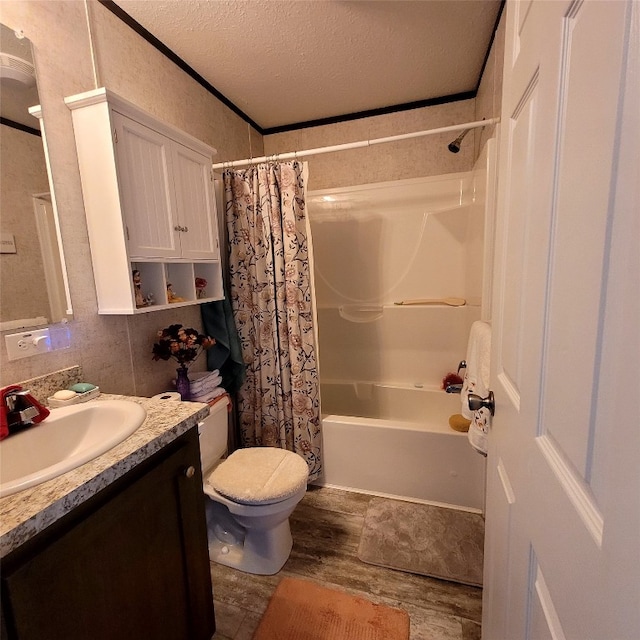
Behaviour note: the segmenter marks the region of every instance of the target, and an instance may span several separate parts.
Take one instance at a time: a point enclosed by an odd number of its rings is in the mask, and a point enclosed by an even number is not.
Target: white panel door
[[[483,637],[489,640],[549,639],[602,640],[637,640],[640,636],[640,427],[638,415],[640,392],[640,97],[640,5],[632,0],[508,0],[502,111],[492,351],[492,387],[497,401],[489,448]]]
[[[176,199],[180,233],[181,257],[192,259],[218,259],[219,255],[216,216],[216,204],[213,192],[213,178],[210,158],[177,143],[173,146],[173,162]]]
[[[115,129],[115,142],[118,176],[130,257],[178,257],[180,253],[178,224],[174,191],[172,181],[172,140],[141,124],[116,112],[112,112]]]

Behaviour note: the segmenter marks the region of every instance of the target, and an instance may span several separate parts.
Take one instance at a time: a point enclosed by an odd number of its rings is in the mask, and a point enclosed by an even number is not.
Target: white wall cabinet
[[[133,314],[221,299],[223,295],[216,206],[211,165],[214,149],[174,127],[161,122],[108,90],[102,88],[64,99],[72,113],[98,302],[99,314]],[[152,296],[153,304],[145,306],[136,305],[136,290],[132,277],[133,270],[140,272],[142,293],[145,298]],[[169,286],[175,296],[172,300],[167,292]]]

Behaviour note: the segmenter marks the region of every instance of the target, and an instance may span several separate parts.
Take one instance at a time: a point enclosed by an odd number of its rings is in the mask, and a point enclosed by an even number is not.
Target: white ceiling
[[[475,91],[500,6],[500,0],[197,0],[116,0],[116,4],[170,49],[263,129]]]

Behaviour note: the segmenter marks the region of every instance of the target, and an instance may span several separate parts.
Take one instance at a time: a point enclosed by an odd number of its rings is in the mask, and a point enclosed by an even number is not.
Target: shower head
[[[458,153],[460,150],[460,146],[462,141],[467,134],[471,129],[465,129],[455,140],[451,142],[448,146],[449,151],[453,153]]]

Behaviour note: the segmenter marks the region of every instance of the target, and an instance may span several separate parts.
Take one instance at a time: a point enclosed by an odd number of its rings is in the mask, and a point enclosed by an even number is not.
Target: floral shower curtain
[[[230,248],[230,297],[246,366],[246,380],[238,394],[238,412],[243,446],[276,446],[296,452],[308,462],[311,480],[321,474],[321,442],[319,392],[304,191],[303,164],[296,161],[289,163],[269,163],[242,170],[225,170],[224,176],[227,224]]]

